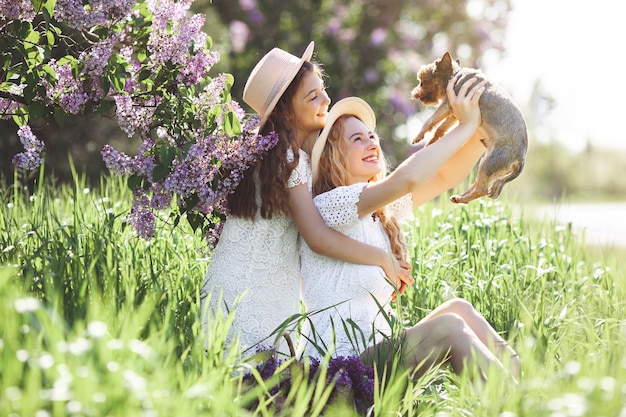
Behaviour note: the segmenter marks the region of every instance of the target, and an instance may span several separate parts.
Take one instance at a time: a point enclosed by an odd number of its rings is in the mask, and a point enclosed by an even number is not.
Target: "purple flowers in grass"
[[[374,372],[372,367],[363,364],[359,357],[351,356],[346,357],[340,356],[330,360],[328,367],[328,372],[329,378],[332,374],[337,380],[335,387],[336,395],[340,395],[339,393],[346,395],[350,393],[354,400],[357,411],[361,414],[365,414],[369,407],[373,406],[374,392]]]
[[[363,364],[358,356],[339,356],[331,358],[328,363],[322,363],[314,358],[305,358],[309,361],[308,376],[308,382],[310,386],[315,384],[320,376],[321,367],[326,367],[326,384],[335,383],[328,403],[338,402],[353,401],[357,413],[365,416],[374,403],[374,371],[372,367]],[[307,369],[301,361],[286,368],[279,376],[275,385],[269,388],[269,393],[272,398],[277,409],[282,409],[285,405],[286,398],[291,388],[291,371],[293,366],[302,369]],[[272,356],[255,367],[263,381],[269,381],[276,373],[283,361]],[[245,383],[252,386],[256,383],[252,373],[246,373],[243,378]]]

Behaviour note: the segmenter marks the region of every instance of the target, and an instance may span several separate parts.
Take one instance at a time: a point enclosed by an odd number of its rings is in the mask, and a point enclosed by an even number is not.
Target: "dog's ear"
[[[448,78],[452,75],[453,71],[453,66],[451,57],[449,53],[450,52],[446,52],[442,58],[439,61],[436,66],[439,74],[440,74],[445,77],[443,78]]]

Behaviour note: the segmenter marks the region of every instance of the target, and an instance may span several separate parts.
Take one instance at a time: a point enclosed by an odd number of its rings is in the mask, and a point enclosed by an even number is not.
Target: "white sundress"
[[[339,356],[359,355],[366,347],[382,340],[384,335],[390,335],[390,326],[385,316],[390,314],[389,302],[394,288],[388,282],[381,267],[349,263],[317,254],[310,249],[304,240],[300,238],[301,271],[303,280],[303,301],[308,313],[312,329],[308,330],[310,338],[317,339],[316,344],[326,350],[334,350],[334,355]],[[328,226],[354,239],[364,243],[390,250],[390,244],[381,222],[371,214],[358,219],[356,204],[366,183],[359,183],[340,187],[314,197],[314,202]],[[392,214],[398,219],[408,218],[412,212],[412,196],[408,195],[389,205]],[[320,354],[312,343],[308,343],[305,352],[309,356],[320,357]],[[386,314],[382,314],[377,302],[382,306]],[[365,340],[364,346],[360,333],[358,329],[362,332]],[[344,329],[344,324],[348,329],[347,335]],[[333,333],[336,344],[333,344]]]
[[[245,356],[256,353],[254,349],[248,350],[258,345],[265,347],[273,346],[276,337],[271,335],[288,317],[299,312],[301,283],[299,256],[297,248],[298,231],[291,217],[287,215],[275,216],[270,220],[263,219],[258,212],[254,221],[236,217],[229,217],[226,221],[218,243],[212,255],[201,290],[201,301],[202,322],[206,332],[211,315],[218,307],[218,300],[222,298],[221,306],[226,313],[236,308],[234,319],[227,342],[230,343],[235,332],[239,335],[239,340]],[[310,158],[304,151],[300,151],[299,163],[290,176],[288,183],[288,188],[307,183],[310,189],[311,179]],[[286,350],[285,342],[279,340],[278,349]],[[257,182],[257,204],[260,205],[260,193]],[[293,161],[293,152],[288,157]]]

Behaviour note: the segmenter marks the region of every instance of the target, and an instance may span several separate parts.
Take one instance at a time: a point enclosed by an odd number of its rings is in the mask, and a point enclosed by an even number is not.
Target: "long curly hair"
[[[328,138],[319,160],[319,175],[313,184],[313,194],[316,195],[329,191],[339,186],[347,185],[349,180],[348,161],[345,156],[347,152],[347,147],[344,138],[345,133],[344,122],[350,117],[357,117],[349,114],[340,116],[329,131]],[[400,227],[395,217],[389,214],[386,206],[375,211],[372,215],[379,219],[385,232],[388,236],[393,254],[403,259],[407,258],[407,246]],[[381,153],[380,158],[382,169],[376,176],[370,178],[368,182],[378,181],[387,175],[387,164],[383,154]]]
[[[279,140],[276,146],[266,153],[262,159],[247,169],[241,181],[233,194],[229,195],[227,202],[231,215],[253,220],[258,210],[262,218],[269,219],[276,215],[289,214],[287,183],[292,171],[299,163],[299,147],[296,142],[295,129],[295,116],[293,108],[293,98],[304,76],[310,72],[315,72],[322,80],[325,76],[320,65],[312,62],[305,62],[278,102],[260,133],[266,135],[274,130],[279,136]],[[290,148],[294,157],[292,161],[288,162],[288,152]],[[257,200],[256,185],[258,181],[260,206]]]

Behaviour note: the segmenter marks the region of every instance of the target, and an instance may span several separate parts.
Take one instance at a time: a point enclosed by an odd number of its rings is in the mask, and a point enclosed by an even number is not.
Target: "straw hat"
[[[319,162],[331,129],[339,117],[343,115],[353,115],[362,121],[370,131],[374,131],[376,127],[376,120],[374,112],[367,102],[360,98],[356,97],[347,97],[335,103],[328,113],[325,126],[316,140],[311,153],[311,158],[313,181],[315,182],[319,174]]]
[[[309,44],[301,58],[295,56],[279,48],[274,48],[263,57],[257,64],[252,71],[248,79],[244,88],[243,97],[244,101],[249,105],[261,116],[261,120],[259,130],[260,131],[285,91],[295,77],[305,61],[310,61],[313,53],[314,43],[312,40]]]

